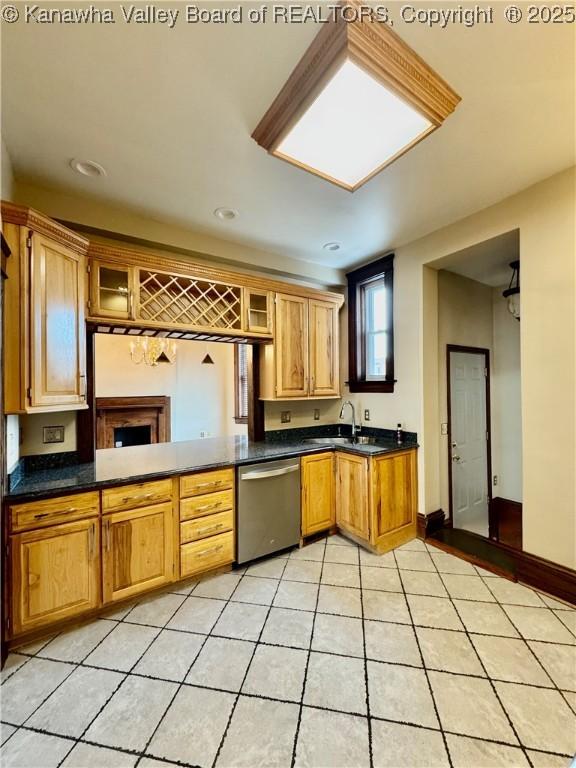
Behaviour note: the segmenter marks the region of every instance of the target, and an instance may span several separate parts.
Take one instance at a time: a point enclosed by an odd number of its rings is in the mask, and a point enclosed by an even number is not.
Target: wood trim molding
[[[441,509],[436,510],[436,511],[426,514],[417,513],[417,534],[418,538],[423,539],[429,538],[434,533],[445,525],[445,512]]]
[[[109,430],[119,426],[130,426],[130,415],[133,411],[135,419],[140,414],[146,423],[151,425],[151,436],[157,438],[150,441],[154,443],[171,442],[171,421],[170,396],[137,396],[135,397],[100,397],[95,399],[96,423],[96,449],[114,447],[111,443],[112,437]],[[118,417],[122,417],[122,423],[117,423]]]
[[[355,190],[438,127],[454,110],[461,99],[453,89],[385,23],[379,21],[377,15],[360,0],[348,0],[332,10],[331,18],[327,20],[252,133],[252,138],[269,153],[316,174],[349,191]],[[433,125],[411,143],[354,186],[350,186],[283,155],[277,151],[279,144],[317,96],[323,86],[346,59],[351,60],[425,116]]]
[[[149,269],[153,271],[174,273],[219,282],[238,287],[250,287],[268,291],[282,292],[309,298],[319,298],[337,303],[340,308],[344,302],[344,296],[339,293],[319,290],[296,284],[287,283],[268,279],[204,264],[187,259],[170,258],[153,251],[135,249],[97,242],[89,242],[88,257],[103,261]]]
[[[471,532],[456,529],[452,531],[445,528],[430,538],[430,542],[444,551],[456,554],[474,564],[525,584],[546,593],[576,605],[576,570],[553,562],[541,557],[495,541]]]
[[[36,210],[6,201],[1,201],[1,208],[2,221],[23,227],[27,227],[64,245],[80,255],[86,254],[89,244],[87,239],[58,223]]]

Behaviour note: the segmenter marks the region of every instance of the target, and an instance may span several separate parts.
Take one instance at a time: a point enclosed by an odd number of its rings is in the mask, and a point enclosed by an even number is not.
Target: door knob
[[[461,457],[457,455],[455,455],[452,457],[452,461],[455,462],[459,462],[461,459]]]

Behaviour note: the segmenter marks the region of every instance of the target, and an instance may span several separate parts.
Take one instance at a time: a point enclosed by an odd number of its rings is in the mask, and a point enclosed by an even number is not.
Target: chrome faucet
[[[342,405],[339,417],[342,420],[344,412],[346,406],[350,407],[352,414],[352,437],[355,438],[360,431],[360,426],[356,425],[355,409],[354,405],[351,401],[347,400]]]

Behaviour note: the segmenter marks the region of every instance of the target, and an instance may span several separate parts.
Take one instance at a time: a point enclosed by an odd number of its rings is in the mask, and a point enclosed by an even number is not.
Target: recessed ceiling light
[[[225,207],[220,207],[214,210],[213,215],[218,219],[224,221],[229,221],[233,220],[239,216],[238,211],[234,209]]]
[[[456,107],[461,99],[447,83],[418,56],[386,23],[379,21],[362,0],[349,0],[345,5],[337,6],[332,19],[325,23],[251,136],[271,154],[340,186],[352,192],[440,126]]]
[[[91,160],[85,160],[71,159],[70,164],[71,168],[81,175],[94,178],[99,177],[103,177],[107,175],[105,168],[101,165]]]
[[[338,251],[341,247],[340,243],[336,242],[329,242],[323,245],[323,249],[329,251]]]

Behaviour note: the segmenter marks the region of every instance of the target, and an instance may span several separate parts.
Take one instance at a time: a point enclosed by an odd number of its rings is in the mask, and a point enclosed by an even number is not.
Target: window
[[[235,352],[235,422],[238,424],[247,424],[248,418],[248,344],[235,344],[234,348]]]
[[[393,326],[393,255],[389,255],[348,274],[349,350],[349,392],[394,392]]]

